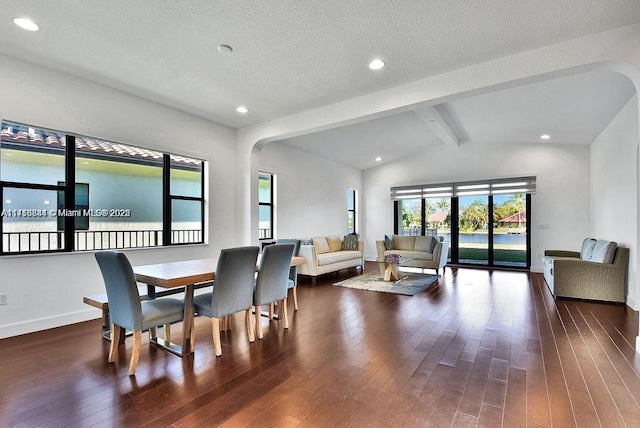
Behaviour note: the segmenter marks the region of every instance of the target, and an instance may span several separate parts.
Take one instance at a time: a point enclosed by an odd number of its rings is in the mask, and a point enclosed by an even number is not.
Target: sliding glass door
[[[528,255],[527,248],[528,229],[527,216],[527,198],[525,194],[521,193],[512,193],[493,196],[493,258],[495,266],[527,267],[527,259]]]
[[[535,177],[521,177],[523,178],[489,180],[470,182],[406,186],[391,189],[391,198],[396,201],[395,227],[396,233],[404,235],[420,235],[435,236],[440,240],[449,243],[449,262],[454,264],[520,268],[528,268],[530,264],[530,243],[528,214],[531,204],[531,195],[535,190]]]
[[[484,195],[466,196],[459,197],[458,220],[458,228],[459,232],[457,238],[459,258],[459,263],[488,265],[489,261],[489,238],[488,205],[488,196]]]

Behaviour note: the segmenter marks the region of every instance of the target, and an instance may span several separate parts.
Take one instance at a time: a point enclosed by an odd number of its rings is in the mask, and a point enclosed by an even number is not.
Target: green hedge
[[[526,263],[526,251],[521,250],[494,249],[494,262]],[[459,248],[459,259],[474,260],[488,260],[488,250],[476,248]]]

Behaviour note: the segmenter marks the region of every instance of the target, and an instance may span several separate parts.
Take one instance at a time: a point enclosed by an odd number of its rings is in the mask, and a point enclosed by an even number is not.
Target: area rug
[[[396,282],[383,280],[378,273],[367,273],[332,284],[335,286],[365,290],[405,295],[412,296],[422,291],[437,281],[441,277],[438,275],[420,274],[414,273],[400,272],[400,276],[401,280]]]

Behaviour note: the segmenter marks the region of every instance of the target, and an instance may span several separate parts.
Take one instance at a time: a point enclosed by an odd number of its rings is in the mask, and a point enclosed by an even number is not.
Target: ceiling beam
[[[417,115],[445,145],[453,147],[458,147],[460,143],[458,138],[451,128],[438,111],[432,106],[424,107],[414,110]]]

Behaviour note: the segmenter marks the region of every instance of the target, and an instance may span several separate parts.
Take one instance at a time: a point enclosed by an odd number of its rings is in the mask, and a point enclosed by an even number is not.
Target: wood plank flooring
[[[182,359],[151,346],[145,337],[135,378],[126,374],[132,339],[120,348],[116,364],[107,363],[108,343],[100,339],[100,320],[7,339],[0,340],[0,427],[64,427],[68,426],[177,427],[211,426],[234,427],[500,427],[640,427],[640,355],[633,351],[638,330],[638,313],[623,305],[602,304],[552,298],[541,275],[499,270],[448,268],[439,282],[413,297],[333,287],[332,283],[358,273],[355,268],[319,278],[317,285],[303,278],[298,288],[300,310],[295,313],[289,304],[290,328],[285,331],[280,323],[263,318],[264,340],[248,344],[242,313],[233,318],[232,330],[222,334],[223,356],[215,358],[209,318],[196,319],[196,354]],[[368,263],[366,270],[377,270],[377,263]],[[179,336],[180,324],[171,330]]]

